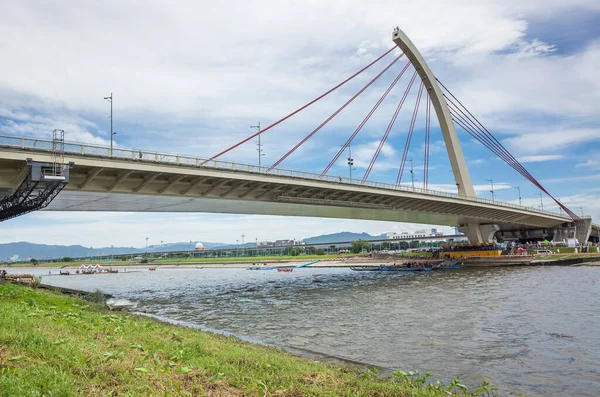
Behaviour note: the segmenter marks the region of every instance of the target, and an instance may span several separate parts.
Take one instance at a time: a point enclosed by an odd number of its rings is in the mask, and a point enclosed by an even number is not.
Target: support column
[[[395,28],[392,39],[408,58],[417,71],[427,90],[436,113],[443,136],[453,173],[459,196],[476,197],[472,183],[449,109],[441,90],[433,73],[416,47],[403,31],[398,28]],[[467,235],[471,243],[480,243],[485,241],[478,224],[467,225]]]

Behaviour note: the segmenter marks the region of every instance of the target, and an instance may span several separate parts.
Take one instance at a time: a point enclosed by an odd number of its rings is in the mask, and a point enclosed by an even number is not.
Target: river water
[[[359,362],[389,370],[432,372],[433,377],[446,381],[458,377],[471,388],[488,379],[508,395],[599,396],[600,390],[600,267],[519,267],[515,268],[476,268],[418,273],[354,272],[346,268],[313,268],[295,269],[293,273],[231,269],[185,268],[86,276],[47,276],[43,283],[87,290],[99,289],[137,303],[137,310],[164,318],[183,322],[206,329],[229,332],[241,337],[311,355],[326,355]]]

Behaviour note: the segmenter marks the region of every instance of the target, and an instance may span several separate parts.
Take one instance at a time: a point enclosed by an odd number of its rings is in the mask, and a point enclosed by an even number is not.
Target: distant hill
[[[352,241],[361,239],[364,240],[375,240],[385,238],[386,235],[384,234],[373,236],[367,233],[341,232],[337,233],[317,236],[304,239],[304,241],[307,245],[314,244],[319,244],[339,242]]]
[[[26,242],[17,242],[13,243],[0,244],[0,261],[5,261],[11,259],[14,255],[18,255],[19,260],[26,260],[30,258],[43,259],[69,257],[76,258],[81,257],[103,255],[117,255],[141,253],[145,252],[145,248],[128,247],[86,247],[79,245],[63,246],[65,245],[54,245],[38,244]],[[148,248],[148,252],[160,252],[183,251],[193,250],[197,242],[193,242],[185,243],[182,242],[169,244],[150,246]],[[209,249],[220,247],[228,244],[206,242],[202,242],[205,247]]]
[[[30,258],[43,259],[69,257],[76,258],[92,256],[122,255],[129,254],[139,254],[145,252],[145,248],[127,247],[85,247],[81,245],[70,245],[72,246],[38,244],[26,242],[16,242],[12,243],[0,244],[0,261],[7,261],[15,255],[22,261]],[[372,240],[384,238],[385,234],[375,236],[365,233],[341,232],[338,233],[316,236],[304,239],[306,245],[321,244],[356,240],[360,239],[367,240]],[[184,242],[170,243],[159,245],[152,245],[148,247],[148,252],[159,252],[190,251],[194,250],[197,241],[192,242]],[[254,248],[255,242],[248,242],[243,245],[238,245],[226,243],[201,242],[208,249],[220,248],[225,249]]]

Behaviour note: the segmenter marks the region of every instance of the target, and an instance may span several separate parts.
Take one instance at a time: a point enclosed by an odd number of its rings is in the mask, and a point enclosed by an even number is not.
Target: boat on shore
[[[277,271],[280,272],[293,272],[293,268],[285,267],[287,268],[277,268]]]
[[[462,267],[459,261],[453,260],[435,263],[429,262],[414,262],[389,265],[369,266],[351,267],[350,269],[354,271],[368,271],[391,272],[423,271],[429,271],[451,269],[459,269]]]
[[[412,271],[430,271],[433,269],[430,267],[413,267],[394,265],[389,266],[384,264],[377,266],[370,266],[350,267],[351,270],[356,271],[367,271],[388,272]]]
[[[155,271],[158,269],[155,267],[151,267],[147,270],[151,271]]]

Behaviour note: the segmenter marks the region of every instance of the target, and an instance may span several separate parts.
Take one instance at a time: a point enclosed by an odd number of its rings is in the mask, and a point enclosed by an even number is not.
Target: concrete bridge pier
[[[495,224],[488,224],[469,223],[458,226],[459,231],[465,234],[471,244],[488,243],[494,241],[495,234],[500,230],[499,226]]]
[[[592,221],[591,217],[584,217],[574,222],[575,224],[575,238],[581,243],[585,243],[589,241],[592,233]]]

